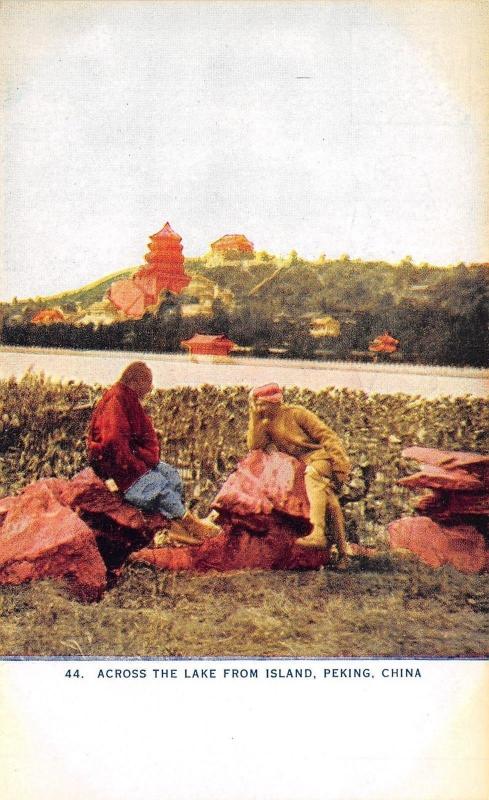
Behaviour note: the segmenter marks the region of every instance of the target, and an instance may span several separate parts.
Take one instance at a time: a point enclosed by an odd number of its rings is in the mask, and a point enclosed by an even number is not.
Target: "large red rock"
[[[390,524],[388,529],[391,547],[409,550],[428,566],[438,567],[444,564],[451,564],[457,569],[465,573],[477,573],[489,570],[489,550],[482,534],[473,526],[467,524],[449,525],[436,522],[426,516],[402,518]]]
[[[419,461],[420,463],[443,468],[450,471],[460,469],[473,474],[478,477],[486,488],[489,488],[489,456],[471,452],[463,451],[445,451],[432,448],[426,448],[415,446],[403,449],[402,453],[403,457]]]
[[[117,574],[120,570],[130,553],[147,545],[153,539],[155,532],[167,528],[169,521],[160,514],[144,514],[137,508],[125,502],[120,492],[109,492],[103,481],[97,477],[90,467],[81,472],[70,481],[62,481],[56,488],[60,501],[70,506],[88,525],[94,532],[98,548],[107,567],[111,573]]]
[[[249,527],[240,527],[237,517],[219,520],[223,526],[223,532],[214,538],[206,540],[198,547],[174,548],[168,547],[153,549],[145,548],[130,555],[130,561],[141,561],[165,570],[191,570],[196,572],[248,570],[252,569],[267,570],[292,570],[318,569],[330,562],[329,550],[314,550],[301,547],[295,543],[297,536],[308,532],[289,521],[274,514],[262,516],[260,520],[255,519],[259,528],[252,532]]]
[[[221,534],[205,541],[199,547],[144,549],[131,555],[131,561],[143,561],[165,570],[222,571],[258,569],[262,570],[317,569],[329,563],[330,557],[329,550],[312,550],[296,545],[296,538],[310,532],[309,507],[304,484],[304,465],[296,459],[283,453],[267,453],[257,450],[248,454],[224,484],[212,505],[219,511],[218,521],[224,530]]]
[[[448,469],[462,467],[469,470],[481,465],[489,465],[489,456],[466,451],[445,451],[432,448],[425,448],[417,446],[412,446],[402,450],[402,456],[411,459],[434,466],[443,466]]]
[[[0,583],[17,584],[32,580],[47,578],[62,578],[67,580],[71,589],[76,596],[84,600],[94,600],[100,597],[106,585],[106,567],[97,547],[93,531],[68,507],[61,504],[47,481],[40,481],[30,486],[10,503],[0,530]]]
[[[309,504],[304,485],[304,463],[282,452],[265,453],[261,450],[253,450],[240,462],[235,472],[228,477],[213,502],[213,507],[244,518],[262,514],[269,514],[273,509],[293,516],[308,518],[309,512]]]
[[[70,480],[54,478],[42,480],[28,486],[19,496],[0,499],[0,583],[15,583],[44,578],[67,578],[74,594],[85,600],[98,599],[105,588],[108,570],[111,575],[117,575],[130,553],[147,545],[152,539],[155,533],[168,525],[168,520],[160,514],[147,515],[124,501],[120,493],[112,493],[89,467]]]
[[[477,476],[459,468],[449,470],[439,467],[426,464],[421,471],[412,475],[402,478],[398,482],[399,485],[414,489],[419,488],[426,488],[441,489],[447,491],[483,491],[484,486]]]
[[[138,529],[145,527],[146,523],[146,518],[139,509],[124,502],[121,492],[109,492],[103,480],[98,477],[91,468],[86,468],[69,481],[64,480],[59,482],[56,488],[57,495],[62,503],[70,506],[73,510],[95,514],[102,514],[123,527]],[[159,524],[163,521],[161,517]]]

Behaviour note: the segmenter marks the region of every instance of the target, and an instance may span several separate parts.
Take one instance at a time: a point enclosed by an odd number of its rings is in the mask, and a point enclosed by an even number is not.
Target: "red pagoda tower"
[[[109,298],[113,304],[127,316],[134,318],[140,318],[148,307],[155,306],[159,302],[160,294],[164,289],[178,294],[189,284],[191,277],[185,273],[181,241],[181,237],[173,231],[168,221],[161,230],[150,237],[149,251],[145,256],[146,265],[142,266],[132,278],[113,283],[109,291]]]

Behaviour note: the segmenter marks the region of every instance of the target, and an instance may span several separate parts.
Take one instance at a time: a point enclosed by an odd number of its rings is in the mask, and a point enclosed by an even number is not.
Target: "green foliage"
[[[78,304],[83,308],[88,308],[92,303],[101,301],[113,282],[122,279],[131,277],[138,268],[126,268],[87,285],[77,290],[68,291],[46,297],[36,297],[34,301],[31,300],[23,301],[24,304],[34,302],[35,306],[40,309],[54,305],[59,305],[68,304],[72,307]]]
[[[486,266],[468,267],[464,264],[443,269],[424,264],[416,265],[408,255],[397,266],[384,262],[352,260],[346,256],[328,260],[321,256],[317,262],[304,261],[295,250],[277,273],[277,263],[265,252],[252,264],[222,264],[208,267],[203,259],[189,259],[188,267],[233,292],[236,303],[232,311],[219,301],[214,304],[213,316],[182,319],[178,311],[172,313],[167,303],[162,314],[148,314],[140,321],[127,321],[97,328],[69,325],[33,326],[28,323],[38,308],[48,304],[47,299],[4,307],[1,340],[5,344],[102,349],[119,348],[178,352],[180,340],[198,333],[226,333],[239,345],[253,347],[256,354],[266,355],[270,348],[281,348],[289,356],[315,357],[316,342],[309,337],[307,319],[327,314],[339,320],[342,334],[321,347],[334,358],[351,358],[352,352],[363,353],[367,359],[369,342],[386,328],[400,341],[400,357],[407,362],[481,367],[489,364],[489,271]],[[62,298],[66,308],[76,300],[100,299],[112,278]],[[180,301],[174,298],[175,310]]]

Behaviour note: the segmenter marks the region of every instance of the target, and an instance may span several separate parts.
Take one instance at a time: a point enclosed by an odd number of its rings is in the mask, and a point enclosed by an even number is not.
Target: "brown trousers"
[[[315,452],[302,457],[306,465],[305,476],[305,487],[310,506],[310,520],[314,530],[320,530],[331,540],[335,541],[340,556],[346,554],[346,541],[344,517],[338,498],[333,489],[333,478],[330,460],[318,458]]]

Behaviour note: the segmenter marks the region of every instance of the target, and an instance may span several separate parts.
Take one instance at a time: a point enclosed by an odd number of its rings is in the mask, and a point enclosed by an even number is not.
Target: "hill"
[[[82,310],[101,300],[113,280],[132,275],[136,268],[120,270],[75,291],[2,306],[3,326],[1,337],[3,344],[91,349],[121,349],[160,352],[180,352],[180,342],[196,333],[223,334],[255,355],[281,354],[291,358],[369,359],[369,343],[386,329],[400,342],[400,356],[404,361],[413,363],[484,367],[489,353],[489,271],[486,265],[464,265],[442,268],[426,264],[415,264],[408,256],[397,264],[342,258],[307,261],[292,253],[286,260],[262,253],[253,259],[216,264],[200,259],[186,259],[185,270],[194,275],[203,275],[223,290],[233,292],[234,306],[215,298],[208,314],[182,315],[180,295],[167,296],[155,314],[147,314],[140,320],[124,320],[104,325],[78,325],[75,319],[49,326],[30,324],[35,312],[47,306],[59,306],[68,314]],[[315,322],[329,316],[336,325],[336,332],[313,336]]]
[[[75,303],[78,304],[83,308],[88,308],[92,303],[101,301],[112,283],[118,280],[130,277],[139,268],[135,267],[131,267],[111,273],[78,289],[70,290],[60,293],[43,297],[37,297],[33,299],[28,299],[18,300],[16,305],[34,305],[42,307]]]

